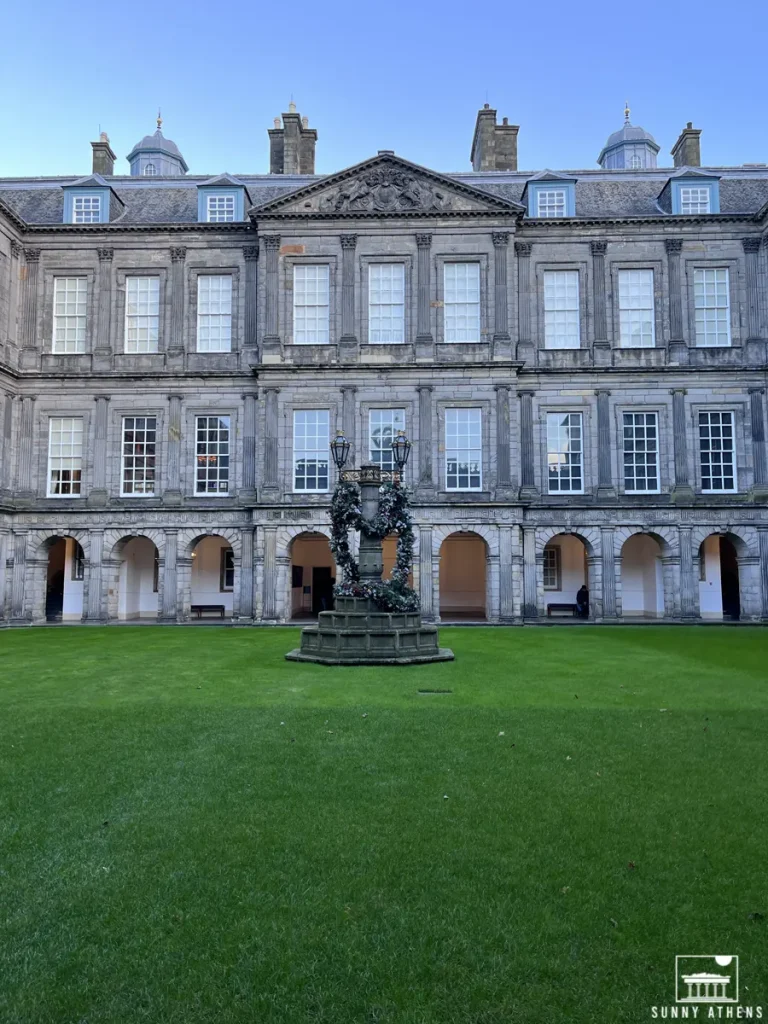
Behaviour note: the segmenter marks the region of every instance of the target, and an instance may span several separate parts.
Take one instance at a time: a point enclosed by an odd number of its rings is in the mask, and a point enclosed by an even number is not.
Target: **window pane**
[[[159,277],[127,277],[126,282],[125,345],[125,353],[154,353],[158,351],[159,328]]]
[[[694,292],[696,344],[703,347],[720,346],[730,346],[729,272],[727,268],[695,268],[694,273]]]
[[[235,220],[235,197],[232,195],[207,195],[207,222],[231,222]]]
[[[329,267],[325,265],[303,265],[294,267],[294,344],[326,344],[330,342],[329,321]]]
[[[544,313],[545,347],[554,349],[561,348],[580,348],[579,301],[579,280],[578,271],[546,271],[544,275]]]
[[[541,217],[565,217],[567,212],[566,207],[566,189],[538,189],[536,194],[537,196],[537,207],[536,216]]]
[[[371,462],[380,466],[382,470],[395,471],[395,464],[391,444],[398,431],[405,429],[405,411],[401,409],[374,409],[369,411],[369,426],[370,456]]]
[[[195,490],[196,494],[215,494],[221,495],[229,493],[230,421],[229,416],[204,416],[196,418],[196,477]]]
[[[126,495],[151,496],[155,493],[156,447],[156,418],[149,416],[123,418],[122,470],[121,485],[121,494]]]
[[[446,482],[446,490],[480,490],[482,486],[482,435],[481,410],[477,408],[447,408],[445,414]]]
[[[48,490],[49,496],[79,496],[81,492],[83,441],[83,419],[78,417],[54,417],[49,420],[49,457]]]
[[[405,305],[404,288],[405,268],[403,264],[371,264],[369,268],[369,343],[403,343],[405,339]]]
[[[87,283],[87,278],[65,278],[57,277],[54,281],[54,307],[52,352],[56,354],[71,354],[84,353],[86,349]]]
[[[302,410],[294,412],[294,491],[327,491],[329,486],[329,410]]]
[[[99,223],[101,220],[101,196],[74,196],[73,201],[73,222],[82,224],[87,223]]]
[[[197,351],[202,352],[227,352],[231,350],[232,279],[231,275],[200,275],[198,281]]]
[[[623,418],[623,459],[624,487],[626,492],[646,493],[659,491],[658,458],[658,430],[656,413],[624,413]]]
[[[583,493],[583,460],[582,415],[578,413],[555,413],[547,415],[547,438],[548,488],[550,493],[559,493],[564,492]]]
[[[705,214],[710,212],[710,197],[711,193],[709,187],[680,187],[680,202],[682,214]]]
[[[732,412],[699,412],[699,432],[702,486],[702,490],[711,492],[736,491],[734,443],[734,418]]]
[[[654,296],[653,292],[654,282],[652,270],[621,270],[618,275],[620,322],[620,343],[622,347],[653,347],[655,343],[654,322]]]
[[[545,589],[554,590],[560,589],[561,548],[556,545],[549,545],[544,548],[543,575],[543,584]]]
[[[481,341],[480,326],[480,268],[478,263],[446,263],[444,269],[444,341],[452,343],[472,343]]]

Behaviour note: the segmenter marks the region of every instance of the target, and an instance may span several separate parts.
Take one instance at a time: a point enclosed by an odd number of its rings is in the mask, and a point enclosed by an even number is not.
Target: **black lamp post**
[[[394,460],[400,472],[404,470],[408,460],[412,446],[403,430],[399,430],[391,445]]]
[[[342,431],[338,431],[335,439],[331,442],[330,447],[333,459],[337,469],[341,472],[348,458],[351,446],[349,441],[345,437]]]

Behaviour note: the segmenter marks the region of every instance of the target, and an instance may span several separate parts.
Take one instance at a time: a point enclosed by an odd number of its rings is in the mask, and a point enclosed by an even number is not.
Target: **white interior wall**
[[[191,572],[191,604],[224,605],[226,615],[232,615],[234,592],[221,590],[221,550],[230,547],[229,542],[219,536],[203,537],[194,548]],[[237,586],[237,577],[234,584]]]
[[[64,584],[62,621],[78,621],[82,618],[83,608],[83,595],[84,581],[72,580],[75,548],[77,543],[74,538],[68,536],[65,540],[64,577]]]
[[[544,592],[545,607],[551,604],[567,603],[574,604],[576,600],[576,595],[581,586],[587,582],[585,559],[585,548],[583,542],[575,536],[563,534],[553,538],[548,546],[556,546],[560,548],[561,554],[561,574],[560,587],[557,591],[548,589]]]
[[[291,548],[292,566],[303,566],[303,586],[291,589],[291,609],[293,614],[300,612],[311,612],[312,604],[312,570],[316,567],[330,567],[332,571],[332,576],[336,576],[335,561],[331,553],[328,541],[324,536],[304,537],[300,536],[295,539]],[[310,588],[307,593],[303,593],[303,588]]]
[[[660,546],[654,538],[644,534],[638,534],[629,538],[622,548],[621,579],[622,614],[626,616],[648,617],[652,618],[663,617],[664,611],[663,581]]]
[[[477,613],[484,616],[486,600],[486,548],[484,540],[476,535],[453,534],[444,540],[440,553],[440,614],[461,613]]]
[[[720,537],[716,535],[711,535],[703,541],[700,550],[700,558],[703,559],[704,579],[699,581],[700,614],[702,618],[715,619],[723,619],[720,552]]]
[[[120,568],[118,598],[118,619],[156,618],[158,609],[158,595],[153,591],[155,546],[147,537],[136,537],[126,543],[123,549],[123,560]]]

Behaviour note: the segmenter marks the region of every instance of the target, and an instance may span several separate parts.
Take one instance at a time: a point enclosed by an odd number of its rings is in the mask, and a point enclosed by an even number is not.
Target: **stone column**
[[[0,494],[10,495],[14,485],[13,448],[14,397],[8,394],[5,399],[3,417],[0,427],[0,439],[2,443],[2,461],[0,461]]]
[[[617,615],[616,588],[616,565],[614,531],[614,527],[601,527],[602,594],[603,619],[614,619]]]
[[[107,456],[108,418],[110,395],[98,395],[95,399],[94,434],[93,465],[93,482],[87,496],[87,505],[105,505],[108,501],[107,482]]]
[[[5,621],[6,615],[7,568],[9,531],[0,527],[0,622]]]
[[[610,398],[610,390],[597,390],[595,393],[597,397],[598,458],[598,490],[597,495],[599,500],[613,500],[616,496],[616,491],[613,485],[611,459]]]
[[[341,235],[340,239],[342,251],[341,286],[341,334],[339,346],[339,355],[342,362],[355,362],[359,355],[358,339],[355,332],[355,252],[357,239],[357,235]]]
[[[38,326],[37,321],[38,303],[39,267],[41,250],[36,248],[24,248],[25,266],[22,270],[23,289],[22,306],[21,339],[22,343],[21,362],[22,369],[35,369],[39,367],[40,355],[38,348]]]
[[[670,323],[669,356],[670,363],[687,364],[688,354],[683,332],[683,301],[681,271],[681,263],[682,239],[669,238],[665,240],[665,247],[667,255],[669,294],[669,319]]]
[[[33,443],[36,395],[21,396],[21,409],[17,453],[17,496],[23,499],[29,499],[34,496],[35,490],[32,479],[33,461]],[[43,493],[47,493],[47,482]]]
[[[514,583],[514,543],[512,534],[514,527],[504,525],[498,527],[499,537],[499,618],[502,623],[514,621],[515,616]]]
[[[765,428],[763,395],[765,388],[749,388],[751,429],[753,449],[754,473],[753,500],[764,502],[768,500],[768,478],[766,472]]]
[[[17,345],[18,341],[18,306],[20,275],[20,261],[23,250],[21,245],[15,241],[11,241],[10,248],[8,293],[8,307],[7,338],[10,344]]]
[[[279,262],[280,236],[264,236],[262,240],[265,252],[265,331],[263,345],[263,354],[275,356],[281,354],[281,340],[279,335],[278,318],[279,296]]]
[[[494,249],[494,317],[493,358],[499,360],[508,360],[512,358],[511,343],[508,319],[508,280],[507,258],[509,238],[509,232],[492,232],[492,238]]]
[[[435,616],[433,600],[433,571],[432,548],[432,528],[428,526],[419,526],[419,593],[421,606],[422,620],[429,622],[434,621]]]
[[[246,352],[246,358],[249,363],[255,363],[258,359],[257,347],[258,343],[257,331],[258,325],[258,263],[259,249],[257,245],[249,245],[243,247],[243,254],[245,262],[244,331],[243,347]]]
[[[419,481],[418,486],[420,490],[431,491],[435,489],[435,482],[433,474],[432,403],[433,386],[429,385],[422,385],[417,387],[419,402],[418,414],[419,418]]]
[[[768,525],[762,525],[757,527],[758,535],[759,556],[760,566],[761,598],[761,612],[763,620],[768,620]]]
[[[356,452],[356,400],[357,386],[341,386],[342,400],[342,429],[351,446],[347,465],[354,465]],[[367,449],[366,438],[361,438],[359,460],[369,461],[369,453]]]
[[[89,533],[89,552],[87,570],[87,600],[84,604],[83,619],[93,623],[106,621],[106,607],[102,612],[102,569],[104,529],[91,529]]]
[[[679,555],[668,555],[661,558],[664,593],[664,617],[679,620],[682,616],[682,588],[681,559]],[[692,575],[692,564],[690,570]]]
[[[267,620],[276,620],[276,565],[277,543],[277,527],[267,526],[263,529],[264,537],[262,619]]]
[[[606,305],[605,260],[607,248],[607,242],[602,240],[591,240],[590,245],[592,261],[594,337],[594,354],[595,362],[601,365],[607,365],[610,360],[610,344],[608,339]]]
[[[94,369],[109,369],[111,365],[112,350],[111,341],[112,264],[114,252],[113,248],[98,248],[97,252],[99,261],[99,268],[97,282],[98,293],[96,333],[93,346]]]
[[[276,495],[279,488],[278,477],[278,429],[279,425],[278,412],[278,402],[279,388],[266,388],[264,392],[265,396],[265,440],[264,473],[262,490]]]
[[[496,500],[508,500],[512,498],[513,483],[511,477],[510,394],[511,385],[507,384],[495,384],[496,398],[497,467],[496,494]]]
[[[370,534],[363,528],[360,532],[358,563],[360,571],[360,579],[362,583],[376,583],[381,581],[383,570],[383,555],[381,538]],[[371,464],[363,464],[360,468],[360,488],[362,516],[367,520],[373,519],[378,512],[381,475],[379,467]]]
[[[747,341],[755,341],[760,340],[760,321],[759,260],[759,253],[761,242],[760,236],[741,239],[745,255],[745,266],[747,310]]]
[[[686,389],[672,389],[671,393],[673,401],[673,430],[674,446],[675,486],[672,494],[673,500],[680,502],[688,502],[693,500],[694,494],[689,481],[686,411],[685,404]]]
[[[167,473],[167,482],[163,497],[163,503],[170,505],[179,505],[182,501],[180,482],[182,425],[182,396],[177,394],[168,395],[169,408],[168,419]]]
[[[250,503],[256,500],[256,438],[257,416],[257,395],[253,393],[242,394],[243,406],[243,423],[242,434],[243,438],[242,455],[243,460],[242,469],[242,488],[239,495],[241,500]]]
[[[251,525],[241,530],[241,544],[240,587],[239,615],[241,620],[252,620],[254,615],[254,529]]]
[[[172,264],[171,271],[171,310],[169,340],[168,355],[178,359],[183,355],[184,347],[185,274],[186,247],[171,247],[170,252]],[[196,348],[196,338],[190,346],[193,352]]]
[[[522,528],[523,534],[523,618],[530,619],[538,617],[538,598],[536,552],[536,529],[532,526],[526,526]]]
[[[417,358],[432,360],[434,356],[434,340],[431,328],[431,234],[416,234],[417,252],[417,321],[416,354]]]
[[[532,249],[532,242],[515,241],[515,253],[517,258],[518,286],[517,306],[518,312],[518,330],[517,359],[529,362],[534,362],[535,352],[531,335],[531,300],[530,277],[530,260]]]
[[[27,545],[28,531],[20,531],[13,534],[13,568],[11,586],[11,620],[19,622],[25,621],[25,583],[27,563]]]
[[[178,529],[167,529],[164,531],[165,543],[163,575],[162,612],[161,619],[166,622],[173,622],[177,621],[178,607]]]
[[[520,439],[521,443],[520,466],[520,479],[521,483],[520,494],[521,500],[530,500],[539,496],[535,484],[533,411],[533,402],[534,392],[529,390],[518,392],[521,404],[520,409]]]
[[[681,598],[680,603],[681,615],[683,619],[696,619],[698,612],[697,589],[697,581],[694,573],[692,535],[691,527],[679,527],[680,566],[680,580]]]

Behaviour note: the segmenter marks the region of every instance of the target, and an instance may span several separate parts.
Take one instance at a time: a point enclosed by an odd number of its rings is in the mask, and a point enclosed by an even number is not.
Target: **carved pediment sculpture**
[[[451,209],[451,197],[445,192],[413,174],[397,168],[387,166],[372,169],[359,177],[353,178],[322,197],[319,203],[319,211],[325,213],[350,213],[443,212]]]

